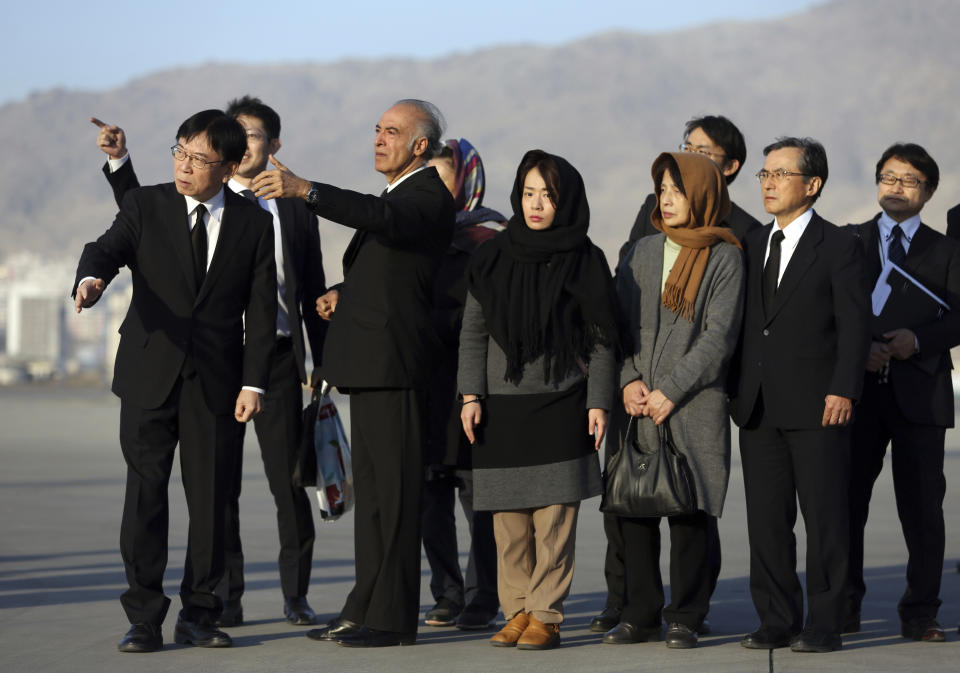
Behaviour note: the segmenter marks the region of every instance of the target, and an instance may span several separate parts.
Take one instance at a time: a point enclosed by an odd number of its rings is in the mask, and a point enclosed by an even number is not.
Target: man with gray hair
[[[357,230],[343,257],[344,281],[317,300],[317,313],[331,321],[324,348],[322,376],[350,396],[352,459],[356,501],[355,524],[355,583],[339,616],[324,628],[307,632],[312,639],[335,641],[350,648],[413,644],[416,637],[420,590],[420,523],[424,394],[430,375],[432,355],[440,346],[430,320],[434,277],[453,233],[455,204],[435,169],[425,164],[440,148],[444,120],[435,106],[423,100],[403,99],[386,110],[375,129],[374,168],[385,176],[388,186],[378,198],[302,179],[271,157],[278,169],[262,172],[251,185],[260,198],[300,197],[316,215]]]

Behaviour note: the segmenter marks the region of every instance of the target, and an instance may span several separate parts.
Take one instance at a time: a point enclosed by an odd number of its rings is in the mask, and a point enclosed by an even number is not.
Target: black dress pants
[[[792,430],[766,427],[762,423],[754,429],[740,428],[740,445],[745,489],[750,556],[750,584],[753,601],[761,621],[761,626],[782,633],[798,633],[803,627],[803,595],[796,569],[796,541],[794,533],[798,500],[805,524],[807,537],[806,586],[808,609],[806,627],[829,633],[840,634],[848,565],[849,543],[848,496],[851,428]]]
[[[301,441],[303,396],[291,340],[286,337],[277,340],[271,366],[269,382],[262,403],[262,411],[253,420],[267,481],[276,506],[280,549],[278,561],[281,589],[284,597],[302,597],[308,593],[315,533],[311,502],[304,488],[293,486],[292,477]],[[235,462],[230,472],[226,510],[225,573],[216,593],[229,603],[239,602],[244,590],[243,566],[244,560],[240,535],[239,510],[242,476],[242,433],[245,426],[241,426],[241,433]]]
[[[179,378],[165,403],[157,409],[142,409],[128,400],[121,400],[120,427],[120,445],[128,468],[120,537],[120,547],[129,586],[120,599],[130,623],[143,622],[158,625],[163,622],[170,602],[163,592],[162,582],[168,555],[168,486],[175,450],[179,442],[182,479],[190,521],[184,576],[180,590],[183,618],[190,621],[213,622],[219,615],[223,604],[214,591],[223,573],[224,507],[226,492],[224,474],[237,449],[238,424],[231,414],[217,415],[208,410],[199,377]]]
[[[474,511],[472,471],[450,469],[445,471],[434,471],[424,484],[422,524],[424,550],[431,569],[430,589],[435,601],[445,598],[461,606],[469,606],[496,613],[499,603],[497,591],[497,558],[492,511]],[[465,578],[461,572],[457,541],[454,506],[457,493],[469,528],[471,540]]]
[[[891,444],[892,470],[897,508],[908,552],[907,587],[899,602],[898,611],[902,621],[935,618],[941,603],[939,596],[944,557],[945,537],[943,502],[945,494],[944,459],[945,428],[912,423],[905,418],[897,406],[891,384],[879,384],[874,375],[868,374],[854,424],[850,494],[850,523],[851,529],[849,579],[846,613],[848,619],[859,617],[862,600],[866,591],[863,575],[864,553],[864,529],[867,521],[873,485],[882,468],[887,445]]]
[[[376,629],[395,632],[412,633],[416,631],[419,613],[420,578],[421,510],[423,467],[422,453],[424,396],[422,392],[409,389],[350,389],[351,442],[355,500],[354,527],[356,580],[341,613],[342,618]]]
[[[709,520],[713,518],[700,510],[692,514],[667,517],[670,533],[670,604],[664,608],[664,592],[660,569],[661,536],[660,531],[661,517],[635,518],[620,518],[620,529],[624,545],[625,583],[625,598],[621,620],[645,628],[659,627],[662,617],[668,623],[680,623],[695,629],[708,613],[711,593],[708,554],[709,545],[708,538]]]

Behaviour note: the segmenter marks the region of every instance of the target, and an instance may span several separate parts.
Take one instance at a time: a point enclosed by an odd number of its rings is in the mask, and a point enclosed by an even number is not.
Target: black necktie
[[[888,246],[888,260],[899,266],[902,266],[906,256],[906,252],[902,243],[903,231],[899,224],[896,224],[891,233],[891,239]]]
[[[770,249],[767,261],[763,271],[763,299],[765,312],[769,315],[771,311],[774,298],[777,290],[781,257],[781,244],[784,238],[783,230],[777,230],[772,236],[770,242]]]
[[[257,197],[253,191],[249,189],[245,189],[241,191],[240,190],[239,194],[254,203],[258,203]]]
[[[206,209],[204,205],[200,204],[196,209],[196,218],[194,226],[191,232],[191,238],[195,276],[198,290],[202,285],[205,277],[207,264],[207,251],[208,247],[206,226],[204,222],[204,216]]]

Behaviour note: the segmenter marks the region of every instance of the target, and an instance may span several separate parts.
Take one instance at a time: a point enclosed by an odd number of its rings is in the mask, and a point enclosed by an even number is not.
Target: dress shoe
[[[789,646],[791,644],[792,636],[789,632],[780,632],[762,627],[756,631],[746,635],[741,642],[741,646],[750,649],[775,649]]]
[[[146,623],[136,623],[131,625],[128,631],[118,644],[118,650],[122,652],[137,653],[153,652],[162,648],[162,638],[160,626]]]
[[[943,642],[946,640],[944,630],[934,618],[927,618],[925,619],[919,619],[902,622],[901,629],[901,635],[906,638],[924,642]]]
[[[456,620],[455,624],[456,628],[463,630],[485,630],[490,628],[494,625],[497,613],[497,609],[488,609],[471,606],[467,606]]]
[[[704,618],[697,626],[695,630],[698,636],[702,636],[711,634],[712,630],[711,624],[707,618]]]
[[[603,636],[602,642],[606,644],[629,644],[643,642],[652,642],[661,640],[661,628],[659,625],[654,627],[642,627],[629,622],[621,621],[607,632]]]
[[[325,641],[335,641],[341,637],[357,633],[363,626],[342,618],[337,617],[329,621],[324,627],[307,631],[306,636],[314,640]]]
[[[834,651],[841,649],[842,645],[841,638],[839,634],[822,631],[814,629],[805,629],[797,636],[791,640],[790,649],[795,652],[805,652],[822,653]]]
[[[547,624],[529,615],[529,623],[527,627],[516,643],[516,648],[520,650],[543,650],[552,649],[558,647],[560,643],[559,624]]]
[[[605,607],[603,611],[591,621],[589,628],[591,632],[605,633],[620,623],[621,609],[610,607]]]
[[[514,647],[530,623],[530,615],[524,612],[519,612],[502,627],[499,632],[492,637],[489,642],[492,646],[499,647]]]
[[[379,630],[363,626],[352,634],[343,635],[335,640],[339,646],[355,648],[384,647],[403,645],[413,645],[416,640],[416,632],[406,633]]]
[[[312,625],[316,623],[316,615],[307,602],[305,597],[301,596],[299,597],[285,597],[284,600],[283,612],[286,619],[290,624],[299,626],[306,625]]]
[[[667,647],[673,649],[689,649],[697,646],[697,634],[696,629],[680,623],[670,623],[667,628],[664,640]]]
[[[433,608],[426,613],[425,618],[425,624],[429,626],[443,627],[448,626],[453,626],[463,609],[463,606],[449,599],[442,597],[437,602]]]
[[[229,635],[219,630],[211,624],[187,621],[180,618],[176,624],[174,632],[174,641],[178,644],[191,644],[198,647],[219,648],[232,646],[232,640]]]
[[[243,611],[240,600],[234,601],[225,601],[220,617],[213,623],[218,627],[235,627],[242,626],[244,622]]]

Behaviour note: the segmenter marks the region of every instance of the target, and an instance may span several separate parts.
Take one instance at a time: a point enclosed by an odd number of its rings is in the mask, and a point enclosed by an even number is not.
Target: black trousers
[[[282,594],[287,597],[301,597],[307,594],[310,578],[315,532],[311,502],[304,488],[294,487],[292,478],[301,439],[303,396],[291,340],[287,338],[277,341],[261,413],[253,418],[267,481],[276,506],[280,549],[278,561]],[[239,524],[239,499],[241,494],[243,429],[242,425],[236,460],[229,473],[225,531],[225,574],[216,592],[228,603],[238,604],[244,590],[243,567],[244,563]]]
[[[622,535],[625,567],[625,599],[621,620],[642,627],[658,627],[661,623],[661,616],[668,623],[680,623],[696,629],[708,612],[711,593],[708,554],[709,521],[716,519],[701,511],[692,514],[667,517],[670,533],[670,583],[671,603],[664,608],[664,592],[660,568],[661,537],[660,532],[661,517],[637,518],[621,518],[619,528]]]
[[[864,550],[864,529],[867,521],[873,485],[882,468],[887,446],[891,444],[892,470],[897,508],[908,552],[907,587],[899,602],[898,611],[902,621],[935,618],[941,603],[939,596],[944,557],[945,537],[943,502],[945,494],[944,457],[945,428],[912,423],[905,418],[897,406],[891,385],[879,383],[868,373],[853,429],[852,464],[850,486],[850,558],[846,618],[858,617],[866,588],[863,576]]]
[[[796,540],[794,534],[798,500],[805,524],[807,539],[806,570],[806,589],[808,608],[806,627],[830,633],[840,634],[848,564],[849,532],[848,500],[851,428],[788,430],[766,427],[762,423],[754,429],[740,428],[740,444],[745,490],[750,551],[750,585],[753,601],[763,626],[781,633],[799,633],[803,624],[803,594],[796,571]]]
[[[237,449],[238,424],[231,415],[215,415],[207,409],[199,377],[180,378],[161,408],[143,409],[127,400],[121,400],[120,427],[120,445],[128,468],[120,537],[120,547],[129,586],[120,599],[130,623],[142,622],[160,625],[164,619],[170,602],[163,592],[162,582],[168,556],[168,485],[176,447],[179,442],[182,479],[190,521],[184,577],[180,589],[183,619],[202,622],[215,621],[222,608],[222,600],[213,592],[223,573],[224,507],[227,488],[224,477]]]
[[[408,633],[415,633],[418,621],[420,586],[421,505],[423,474],[422,454],[424,393],[408,389],[355,389],[350,390],[351,442],[355,500],[354,528],[356,581],[341,613],[342,618],[380,630]]]
[[[451,470],[445,471],[432,471],[424,484],[422,522],[423,546],[431,571],[430,589],[435,601],[445,598],[461,606],[470,606],[481,610],[494,612],[498,609],[496,544],[494,539],[492,511],[474,511],[472,470]],[[465,576],[461,573],[456,531],[454,506],[457,493],[469,528],[471,541]]]

